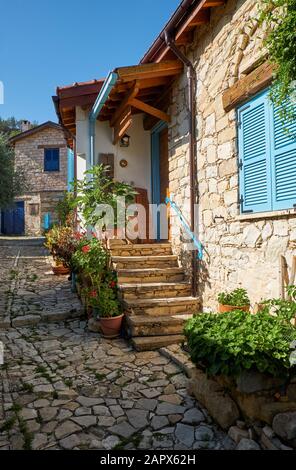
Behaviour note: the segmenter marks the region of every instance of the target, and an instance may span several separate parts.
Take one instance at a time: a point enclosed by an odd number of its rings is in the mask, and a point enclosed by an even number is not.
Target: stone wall
[[[198,220],[199,237],[206,249],[200,280],[200,292],[203,298],[204,309],[216,309],[217,305],[216,298],[219,291],[240,286],[247,288],[254,304],[262,298],[278,296],[280,291],[279,260],[281,254],[285,255],[289,265],[296,246],[296,214],[291,214],[286,211],[240,217],[238,185],[236,114],[235,109],[227,113],[223,110],[222,99],[223,92],[245,74],[250,72],[264,53],[263,45],[264,31],[257,26],[254,20],[257,15],[257,2],[252,0],[240,1],[229,0],[225,7],[214,9],[211,15],[211,23],[196,30],[194,42],[186,54],[194,63],[197,76],[196,104],[197,110],[197,159],[199,195]],[[188,122],[186,108],[187,86],[186,72],[174,85],[171,108],[172,121],[170,125],[170,191],[185,216],[189,219],[190,211],[188,133]],[[174,247],[181,257],[183,263],[188,263],[188,243],[184,242],[182,230],[176,216],[172,213],[172,238]]]
[[[25,235],[36,236],[42,234],[44,216],[48,211],[51,215],[51,221],[54,222],[58,219],[55,212],[55,207],[57,203],[62,197],[67,188],[67,149],[63,131],[49,127],[15,142],[16,166],[23,170],[26,179],[27,189],[26,193],[17,199],[25,202]],[[60,146],[60,172],[44,172],[44,146]]]

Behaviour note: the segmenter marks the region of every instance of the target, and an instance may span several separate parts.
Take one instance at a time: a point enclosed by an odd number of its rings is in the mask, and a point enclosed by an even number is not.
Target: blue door
[[[23,235],[25,226],[24,213],[24,201],[20,201],[15,203],[15,205],[10,209],[1,212],[1,219],[2,233],[6,235]]]

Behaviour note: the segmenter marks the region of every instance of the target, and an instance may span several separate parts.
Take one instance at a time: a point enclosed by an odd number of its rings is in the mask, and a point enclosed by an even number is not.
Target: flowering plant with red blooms
[[[111,288],[115,288],[117,284],[116,281],[112,281],[109,283],[109,287]]]
[[[107,251],[104,247],[101,241],[96,238],[89,239],[83,238],[79,243],[76,251],[73,256],[73,261],[75,268],[77,272],[81,272],[89,278],[91,282],[91,286],[96,289],[99,289],[100,286],[105,277],[109,264],[109,255]]]
[[[92,290],[91,292],[90,290],[89,296],[92,298],[97,298],[98,294],[96,290]]]

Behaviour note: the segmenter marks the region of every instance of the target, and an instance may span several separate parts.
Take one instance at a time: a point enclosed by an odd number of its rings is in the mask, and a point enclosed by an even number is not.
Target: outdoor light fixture
[[[129,147],[130,143],[130,136],[127,134],[126,134],[121,138],[120,143],[120,147]]]

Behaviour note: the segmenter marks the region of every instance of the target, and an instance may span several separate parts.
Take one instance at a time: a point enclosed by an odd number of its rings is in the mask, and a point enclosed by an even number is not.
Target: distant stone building
[[[22,169],[25,175],[27,186],[28,186],[25,194],[17,198],[15,206],[9,210],[3,211],[1,215],[1,230],[2,234],[11,234],[37,236],[41,234],[46,226],[55,222],[56,218],[55,208],[58,201],[62,198],[64,193],[67,189],[68,159],[68,155],[67,144],[62,127],[53,122],[49,121],[35,127],[31,128],[13,137],[10,141],[15,148],[16,162],[15,160],[16,167]]]

